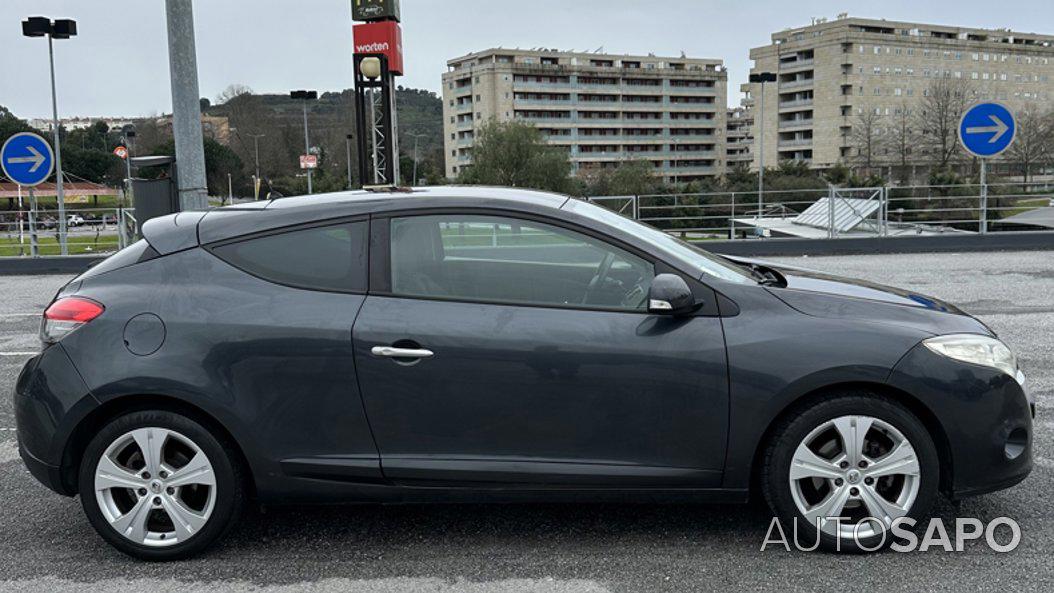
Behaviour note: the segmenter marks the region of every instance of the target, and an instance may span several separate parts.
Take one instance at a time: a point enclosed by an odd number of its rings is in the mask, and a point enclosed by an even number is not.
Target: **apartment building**
[[[726,162],[729,169],[742,165],[750,168],[752,162],[753,130],[754,121],[753,112],[745,106],[728,109],[726,119]]]
[[[882,134],[882,118],[918,109],[919,101],[938,77],[965,81],[969,101],[997,100],[1016,110],[1029,103],[1048,106],[1054,94],[1054,37],[999,29],[981,29],[857,18],[840,15],[836,20],[817,19],[812,25],[785,30],[771,35],[772,44],[751,49],[752,73],[770,72],[778,75],[776,83],[766,83],[764,102],[764,145],[766,165],[789,159],[803,160],[820,169],[842,162],[851,164],[857,155],[853,131],[863,113],[877,114],[878,134]],[[760,83],[742,85],[755,118],[754,133],[756,139],[762,126],[760,115]],[[760,155],[755,151],[752,164],[757,167]]]
[[[585,175],[631,160],[647,160],[667,183],[687,182],[722,174],[725,169],[725,133],[727,76],[721,60],[565,52],[553,50],[514,50],[498,48],[485,50],[450,60],[443,81],[444,131],[446,174],[452,178],[471,163],[471,149],[480,127],[489,120],[531,122],[541,130],[549,143],[567,149],[576,175]]]

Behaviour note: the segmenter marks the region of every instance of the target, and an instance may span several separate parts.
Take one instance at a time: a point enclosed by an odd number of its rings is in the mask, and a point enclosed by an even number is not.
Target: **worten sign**
[[[369,21],[387,19],[400,20],[400,8],[398,0],[352,0],[352,16],[354,21]]]
[[[398,22],[388,20],[353,25],[353,45],[355,54],[382,54],[386,56],[388,63],[388,68],[391,73],[399,75],[403,74],[403,56],[401,27]]]

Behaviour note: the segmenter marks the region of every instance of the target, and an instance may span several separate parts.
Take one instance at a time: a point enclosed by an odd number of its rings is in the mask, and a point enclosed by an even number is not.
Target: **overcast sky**
[[[833,17],[844,10],[855,16],[985,27],[1007,27],[1028,32],[1054,33],[1054,7],[1049,0],[988,1],[974,0],[885,0],[874,2],[795,0],[402,0],[406,74],[400,84],[438,91],[447,59],[493,46],[538,47],[629,53],[722,58],[729,70],[729,103],[738,105],[738,87],[749,71],[748,48],[766,44],[774,31],[810,23],[810,17]],[[171,111],[163,0],[0,0],[0,103],[23,118],[50,116],[46,40],[21,37],[19,22],[25,17],[38,15],[78,20],[79,37],[56,41],[60,116],[139,116]],[[196,0],[195,7],[200,93],[212,99],[231,83],[244,84],[258,92],[285,92],[294,88],[337,90],[352,87],[350,0]]]

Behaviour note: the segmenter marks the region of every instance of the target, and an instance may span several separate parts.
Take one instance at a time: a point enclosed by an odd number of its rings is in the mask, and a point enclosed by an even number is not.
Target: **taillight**
[[[104,312],[104,307],[100,304],[87,298],[74,296],[61,298],[51,304],[44,313],[40,334],[41,340],[48,345],[56,342],[74,330],[94,319]]]

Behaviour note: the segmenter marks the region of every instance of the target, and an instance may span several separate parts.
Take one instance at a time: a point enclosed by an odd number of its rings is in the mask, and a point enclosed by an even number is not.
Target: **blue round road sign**
[[[36,134],[28,132],[21,132],[10,137],[0,150],[0,166],[5,174],[11,181],[24,186],[36,186],[50,177],[54,167],[54,156],[51,148],[44,138]]]
[[[1008,108],[998,103],[987,102],[978,104],[968,109],[961,119],[959,127],[959,136],[962,146],[973,155],[983,158],[995,156],[1006,150],[1014,140],[1016,129],[1016,125],[1013,115]]]

